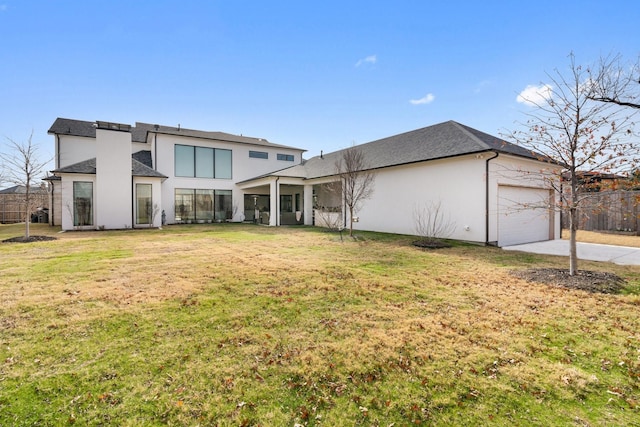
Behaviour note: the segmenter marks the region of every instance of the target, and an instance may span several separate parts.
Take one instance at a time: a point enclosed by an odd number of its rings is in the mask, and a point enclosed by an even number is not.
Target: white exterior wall
[[[480,155],[471,155],[383,169],[377,172],[372,197],[363,203],[362,207],[356,215],[360,221],[354,223],[354,229],[377,231],[412,235],[416,234],[414,209],[426,206],[431,202],[440,202],[445,221],[450,221],[456,226],[449,238],[460,240],[484,243],[498,241],[499,219],[499,187],[506,185],[514,187],[544,189],[552,194],[549,179],[553,176],[552,169],[557,167],[548,166],[543,163],[502,154],[489,162],[489,174],[488,197],[489,203],[488,218],[489,232],[487,237],[487,203],[486,162],[494,153],[484,153]],[[551,211],[550,238],[560,238],[560,211]]]
[[[497,242],[499,226],[499,206],[505,202],[499,199],[499,186],[506,186],[552,190],[550,179],[557,181],[561,167],[518,157],[501,154],[497,157],[489,161],[490,180],[489,187],[489,242]],[[552,220],[550,238],[555,239],[560,238],[561,219],[559,210],[551,206],[550,216]],[[541,206],[529,207],[539,209],[543,208],[541,200]],[[557,203],[557,195],[553,195]],[[493,157],[493,153],[488,155]]]
[[[445,218],[455,224],[455,228],[450,238],[459,240],[485,242],[485,161],[474,156],[466,156],[387,168],[377,172],[372,197],[363,203],[362,208],[356,214],[360,221],[353,224],[356,229],[405,234],[416,234],[414,215],[414,209],[419,209],[431,202],[440,202]]]
[[[96,182],[95,189],[96,197],[94,203],[97,215],[96,228],[115,229],[129,228],[133,227],[132,194],[131,133],[127,132],[101,129],[96,129]]]
[[[296,165],[301,162],[302,151],[298,150],[246,144],[161,134],[150,136],[154,140],[157,159],[157,171],[169,177],[162,185],[162,209],[165,210],[167,223],[175,223],[175,216],[174,197],[176,188],[228,190],[232,190],[233,204],[237,209],[233,221],[241,221],[244,213],[244,192],[234,183]],[[174,148],[175,144],[224,149],[232,150],[232,179],[219,179],[176,177],[175,173]],[[269,159],[249,158],[249,151],[261,151],[269,153]],[[278,153],[294,155],[294,162],[276,160]]]
[[[149,151],[152,149],[151,144],[138,142],[132,142],[131,147],[131,152],[132,154],[144,150]]]
[[[87,229],[95,229],[96,219],[96,208],[95,204],[96,198],[96,176],[92,174],[63,174],[60,183],[55,183],[61,187],[61,193],[62,201],[60,209],[61,219],[61,226],[62,230]],[[74,209],[73,205],[74,201],[73,194],[73,181],[89,182],[93,182],[93,225],[81,227],[74,227]]]
[[[57,163],[56,168],[61,168],[86,160],[96,157],[96,141],[94,138],[82,137],[67,135],[58,135],[58,144]]]

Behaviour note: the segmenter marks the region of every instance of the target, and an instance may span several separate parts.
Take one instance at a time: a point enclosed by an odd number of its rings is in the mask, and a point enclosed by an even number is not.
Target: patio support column
[[[278,226],[280,221],[278,221],[280,214],[279,207],[279,194],[280,190],[279,185],[279,177],[270,182],[270,209],[269,226]]]
[[[313,185],[304,185],[304,198],[303,202],[304,212],[304,225],[313,225],[313,208],[314,210],[313,201]]]

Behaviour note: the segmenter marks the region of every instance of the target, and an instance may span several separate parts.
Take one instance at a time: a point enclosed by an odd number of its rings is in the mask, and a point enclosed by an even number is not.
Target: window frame
[[[152,225],[153,219],[153,184],[149,183],[136,183],[135,187],[136,195],[136,225]],[[143,187],[147,189],[149,193],[148,200],[148,205],[143,209],[141,209],[140,204],[143,199],[140,198],[141,190]],[[145,217],[146,218],[142,218],[141,215],[144,211]]]
[[[291,154],[279,153],[277,153],[277,160],[280,161],[294,162],[295,160],[295,156]]]
[[[249,150],[249,157],[251,158],[268,160],[269,156],[269,154],[268,152],[252,150]]]
[[[233,219],[233,190],[211,189],[181,188],[174,188],[174,218],[177,223],[206,222],[220,222]],[[182,202],[178,204],[178,199]],[[219,210],[219,204],[222,205]]]
[[[180,144],[174,144],[174,175],[177,177],[195,177],[196,170],[195,157],[195,146]],[[187,153],[187,151],[191,151],[190,157]],[[183,153],[178,154],[179,151]],[[186,172],[188,169],[189,173]],[[189,162],[191,164],[189,167]]]
[[[94,201],[94,183],[91,181],[73,181],[73,218],[72,218],[74,227],[94,226],[94,211],[93,207]],[[78,203],[80,199],[88,200],[88,212],[85,212],[86,208],[86,204],[82,210],[83,216],[86,221],[80,221],[80,215],[78,207],[79,203]],[[80,195],[82,189],[82,193],[88,193],[90,197],[81,198]],[[88,185],[89,188],[79,188],[84,185]]]
[[[229,149],[206,147],[182,144],[174,144],[174,176],[184,178],[224,179],[228,180],[233,179],[233,151]],[[211,159],[212,163],[211,168],[200,160],[204,156],[198,156],[198,152],[202,154],[207,153],[210,149],[212,153]]]

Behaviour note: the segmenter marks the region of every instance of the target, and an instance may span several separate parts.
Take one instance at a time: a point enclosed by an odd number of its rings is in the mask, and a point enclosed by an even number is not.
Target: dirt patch
[[[33,236],[28,236],[30,237],[26,238],[23,236],[10,238],[8,239],[2,240],[3,243],[26,243],[42,241],[48,241],[57,240],[57,238],[56,237],[48,236],[40,236],[37,235]]]
[[[572,289],[578,289],[594,293],[617,294],[624,288],[626,281],[613,273],[590,271],[580,271],[572,277],[567,269],[549,268],[535,268],[537,269],[518,270],[510,272],[513,275],[531,282],[535,282]]]
[[[412,242],[412,245],[420,248],[427,249],[435,249],[448,248],[452,247],[452,245],[444,241],[433,239],[420,239]]]

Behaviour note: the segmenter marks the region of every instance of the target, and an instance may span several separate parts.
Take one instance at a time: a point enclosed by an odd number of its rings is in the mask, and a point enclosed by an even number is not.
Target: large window
[[[151,224],[153,217],[152,192],[152,184],[136,184],[136,224]]]
[[[230,219],[232,219],[233,215],[232,198],[232,190],[215,190],[215,220],[220,221]]]
[[[215,149],[215,178],[222,179],[232,179],[232,150]]]
[[[214,178],[219,179],[232,179],[232,154],[231,150],[189,146],[175,144],[175,175],[182,177]]]
[[[175,220],[183,222],[190,221],[195,219],[195,211],[194,206],[195,190],[191,189],[175,189]]]
[[[175,145],[175,175],[178,176],[191,177],[195,176],[194,147],[192,146],[179,145]]]
[[[233,215],[232,198],[232,190],[196,189],[175,189],[175,218],[176,222],[200,222],[223,221],[232,219]]]
[[[85,182],[75,181],[73,184],[74,217],[74,226],[88,226],[93,225],[93,182]]]
[[[195,162],[196,160],[195,176],[203,178],[214,178],[214,149],[210,148],[199,147],[195,147]]]
[[[214,199],[214,190],[201,189],[197,189],[195,192],[196,207],[195,212],[195,217],[196,221],[209,221],[213,219]]]

